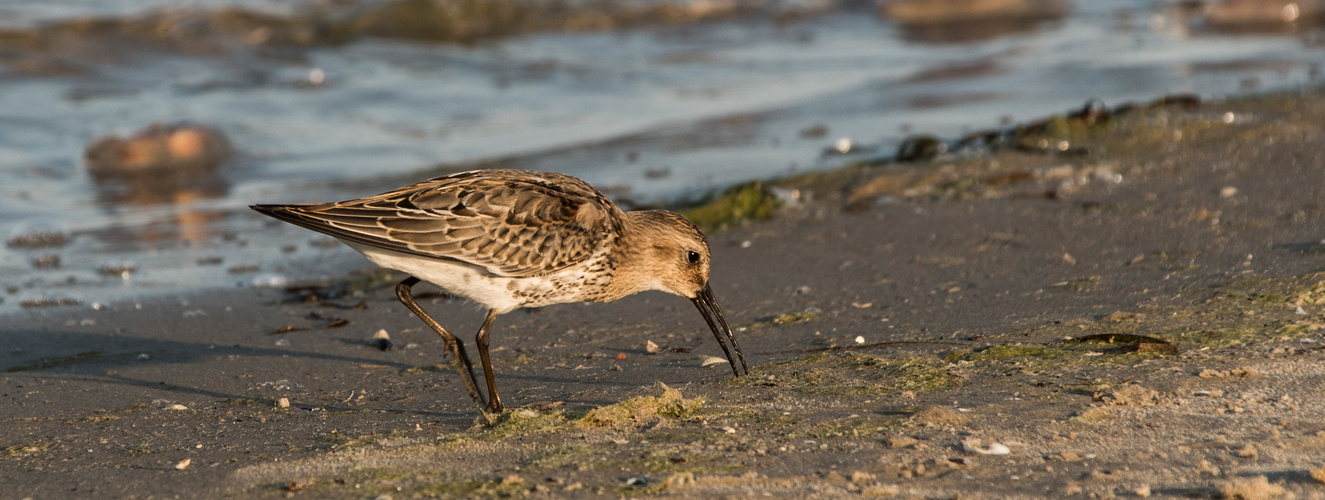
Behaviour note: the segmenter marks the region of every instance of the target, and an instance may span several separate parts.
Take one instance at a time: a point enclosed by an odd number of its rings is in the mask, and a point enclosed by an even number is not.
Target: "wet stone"
[[[58,269],[61,264],[61,259],[59,255],[55,254],[45,254],[37,257],[32,260],[33,267],[39,269]]]
[[[63,232],[53,231],[46,231],[42,232],[35,232],[17,235],[11,238],[6,241],[6,246],[10,248],[35,248],[58,247],[65,246],[68,242],[68,238]]]

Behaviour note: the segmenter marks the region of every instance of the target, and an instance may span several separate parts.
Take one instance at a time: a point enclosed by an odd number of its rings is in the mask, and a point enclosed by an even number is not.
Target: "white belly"
[[[523,301],[513,292],[513,288],[519,288],[518,283],[522,279],[493,276],[482,272],[474,266],[452,261],[428,259],[418,256],[391,251],[350,242],[343,242],[362,254],[370,261],[382,267],[401,271],[438,286],[453,295],[477,302],[500,313],[505,313],[524,306]]]
[[[458,262],[427,258],[368,246],[341,240],[347,245],[363,254],[370,261],[382,267],[401,271],[438,286],[450,294],[476,302],[503,314],[522,307],[540,307],[553,304],[579,301],[580,290],[574,284],[581,282],[582,272],[574,266],[552,275],[526,278],[499,277],[486,273],[479,267]]]

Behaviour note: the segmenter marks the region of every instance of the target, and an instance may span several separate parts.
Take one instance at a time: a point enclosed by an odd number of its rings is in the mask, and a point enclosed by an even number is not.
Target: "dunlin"
[[[509,170],[485,170],[459,173],[425,181],[371,197],[335,203],[250,206],[265,215],[335,237],[379,265],[411,275],[395,287],[400,301],[443,338],[471,397],[492,413],[504,409],[495,384],[489,353],[489,332],[496,316],[520,308],[575,302],[608,302],[642,291],[659,290],[691,299],[720,344],[736,376],[749,369],[709,286],[710,254],[705,237],[693,223],[677,213],[664,210],[622,211],[593,186],[573,177],[552,173]],[[476,336],[488,392],[486,402],[477,388],[463,343],[422,310],[411,296],[412,287],[423,279],[457,296],[482,304],[489,311]]]

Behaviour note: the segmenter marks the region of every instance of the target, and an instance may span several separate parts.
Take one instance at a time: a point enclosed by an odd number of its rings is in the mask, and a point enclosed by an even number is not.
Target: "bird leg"
[[[421,280],[412,276],[397,284],[396,292],[399,299],[405,306],[443,338],[447,349],[455,359],[455,366],[465,384],[470,397],[481,405],[486,404],[476,385],[473,374],[472,366],[462,342],[438,323],[421,308],[412,297],[412,287]],[[486,344],[482,347],[486,368]],[[489,374],[489,384],[491,388],[491,375]]]
[[[489,401],[486,411],[490,413],[499,413],[503,411],[503,406],[495,384],[493,369],[489,354],[489,330],[499,313],[494,309],[490,309],[486,318],[476,336],[476,340],[488,389]]]

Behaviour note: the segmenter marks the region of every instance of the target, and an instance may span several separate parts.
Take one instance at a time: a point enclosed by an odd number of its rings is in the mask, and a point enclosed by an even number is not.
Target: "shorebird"
[[[682,215],[664,210],[622,211],[597,189],[577,178],[555,173],[509,170],[479,170],[439,177],[366,198],[324,204],[250,205],[260,213],[337,238],[377,265],[411,275],[396,286],[396,295],[405,306],[442,337],[471,398],[490,412],[501,412],[504,407],[497,390],[489,353],[489,331],[497,316],[521,308],[576,302],[609,302],[641,291],[657,290],[688,298],[695,304],[723,350],[736,377],[749,369],[709,285],[710,253],[704,234]],[[483,305],[488,311],[476,337],[488,394],[486,401],[478,389],[464,344],[425,312],[412,298],[411,289],[422,279],[454,295]]]

